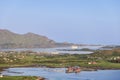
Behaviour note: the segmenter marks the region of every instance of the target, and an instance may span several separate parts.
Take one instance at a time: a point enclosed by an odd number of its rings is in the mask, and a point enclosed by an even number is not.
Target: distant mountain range
[[[0,47],[1,49],[16,48],[43,48],[54,47],[69,46],[74,45],[71,43],[58,43],[53,40],[50,39],[45,36],[40,35],[36,34],[30,32],[22,35],[23,34],[20,34],[14,33],[8,30],[2,29],[0,29]]]

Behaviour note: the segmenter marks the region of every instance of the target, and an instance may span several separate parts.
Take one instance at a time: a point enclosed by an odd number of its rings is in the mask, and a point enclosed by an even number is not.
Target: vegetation
[[[18,52],[14,51],[4,52],[0,52],[0,67],[8,67],[25,66],[40,66],[57,67],[62,67],[75,66],[79,66],[89,68],[107,69],[120,69],[120,49],[114,49],[112,50],[100,50],[96,51],[92,54],[61,54],[63,55],[57,54],[41,53],[34,52],[30,51],[24,51]]]
[[[6,51],[0,52],[0,70],[4,69],[2,68],[10,67],[31,66],[39,66],[56,67],[62,67],[75,66],[79,66],[83,69],[81,70],[88,70],[105,69],[120,69],[120,49],[114,49],[112,50],[100,50],[96,51],[92,54],[61,54],[63,55],[57,54],[43,53],[39,53],[31,51],[20,51],[22,52],[14,51]],[[0,80],[43,80],[45,79],[31,76],[3,76],[5,77],[0,77]]]
[[[37,77],[27,76],[7,76],[3,77],[0,77],[0,80],[37,80]],[[42,79],[41,78],[41,80],[42,80]]]

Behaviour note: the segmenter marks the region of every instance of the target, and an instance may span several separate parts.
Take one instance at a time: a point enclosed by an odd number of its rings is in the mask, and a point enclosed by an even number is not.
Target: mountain
[[[20,34],[14,33],[8,30],[0,29],[0,48],[41,48],[50,47],[54,47],[55,45],[55,41],[52,40],[47,38],[47,37],[32,33],[29,33],[31,32],[22,35]]]
[[[53,47],[62,47],[74,45],[71,43],[66,43],[68,42],[61,43],[55,42],[55,41],[50,39],[45,36],[40,35],[36,34],[30,32],[22,35],[23,34],[20,34],[14,33],[8,30],[4,29],[0,29],[0,49],[4,49],[15,48],[46,48],[50,47],[48,48]]]

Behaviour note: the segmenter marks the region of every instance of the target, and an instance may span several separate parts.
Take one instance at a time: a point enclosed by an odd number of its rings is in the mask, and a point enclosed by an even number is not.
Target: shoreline
[[[85,71],[91,71],[108,70],[120,70],[120,66],[119,62],[120,64],[119,58],[120,60],[120,49],[117,50],[104,51],[100,51],[100,50],[95,52],[91,54],[65,54],[61,55],[57,54],[51,54],[37,53],[37,54],[33,52],[19,52],[19,55],[18,52],[5,52],[1,53],[1,62],[2,60],[0,67],[0,73],[5,70],[11,68],[21,68],[25,67],[27,68],[31,67],[36,68],[34,67],[39,68],[65,68],[64,72],[65,70],[65,73],[68,68],[69,67],[73,67],[77,66],[80,67],[80,72]],[[45,80],[46,80],[46,78],[42,79]],[[38,77],[37,75],[36,77]],[[115,52],[116,51],[116,54]],[[117,60],[114,60],[115,59]]]
[[[39,68],[67,68],[65,67],[55,67],[51,66],[53,67],[49,66],[38,66],[32,65],[29,65],[25,66],[19,66],[5,67],[0,67],[0,74],[3,70],[4,72],[4,69],[13,68],[20,68],[27,67],[25,68],[29,67],[28,68],[32,67]],[[104,70],[120,70],[120,68],[110,68],[96,67],[80,67],[81,69],[81,71],[91,71]]]
[[[39,68],[45,68],[43,67],[48,68],[66,68],[64,67],[53,67],[41,66],[37,66],[30,65],[26,66],[20,66],[6,67],[0,67],[0,73],[6,69],[11,68],[24,68],[24,67],[28,68],[32,67]],[[90,68],[85,67],[81,67],[80,66],[81,70],[80,72],[85,71],[93,71],[106,70],[120,70],[120,68],[94,68],[96,67]],[[47,80],[47,78],[40,76],[35,76],[38,78],[35,80]],[[2,75],[6,77],[10,75]],[[11,77],[16,77],[14,76],[13,76]],[[19,77],[24,77],[22,76],[21,76]],[[29,75],[28,77],[30,77]]]
[[[0,76],[0,80],[2,79],[5,80],[46,80],[46,79],[42,77],[32,76]]]

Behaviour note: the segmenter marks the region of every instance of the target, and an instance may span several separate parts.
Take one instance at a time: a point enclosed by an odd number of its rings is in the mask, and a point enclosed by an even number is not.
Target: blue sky
[[[3,29],[7,29],[12,31],[16,33],[24,34],[28,32],[31,32],[46,36],[58,42],[70,42],[84,44],[120,44],[120,0],[0,0],[0,28]]]

